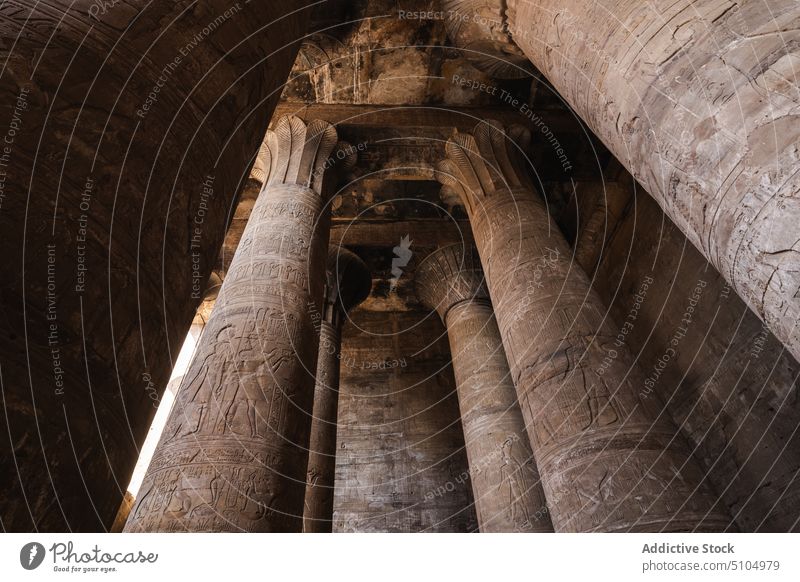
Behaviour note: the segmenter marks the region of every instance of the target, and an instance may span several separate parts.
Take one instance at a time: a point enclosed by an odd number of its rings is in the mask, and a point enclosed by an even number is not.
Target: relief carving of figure
[[[265,361],[249,360],[240,363],[239,368],[234,372],[235,376],[229,380],[235,384],[232,396],[221,420],[218,432],[222,433],[229,432],[242,436],[248,436],[253,438],[265,436],[262,425],[266,418],[269,405],[263,384],[264,378]]]
[[[526,503],[522,501],[535,484],[533,480],[527,460],[520,461],[513,449],[515,438],[509,437],[501,445],[500,487],[504,488],[507,492],[507,510],[511,520],[521,532],[532,528],[531,520]]]
[[[605,470],[597,483],[596,488],[592,490],[588,490],[578,482],[575,491],[578,497],[584,505],[579,511],[586,511],[589,515],[593,515],[601,509],[608,499],[613,498],[613,493],[611,481],[608,474],[608,470]]]
[[[213,350],[200,361],[194,360],[179,391],[177,404],[164,431],[164,439],[165,443],[194,434],[201,433],[207,422],[207,417],[219,408],[219,403],[223,397],[224,381],[226,372],[230,363],[230,327],[226,326],[219,331],[216,342],[213,342]]]

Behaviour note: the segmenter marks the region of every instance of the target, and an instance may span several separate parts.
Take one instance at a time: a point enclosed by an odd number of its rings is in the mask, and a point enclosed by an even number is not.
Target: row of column
[[[184,14],[179,6],[133,1],[129,10],[94,14],[43,4],[0,7],[9,25],[9,65],[0,85],[8,103],[5,192],[28,192],[28,196],[5,196],[1,216],[9,236],[9,278],[3,298],[9,333],[0,338],[7,424],[3,473],[10,476],[0,510],[6,530],[93,530],[110,525],[152,414],[152,387],[164,384],[193,311],[190,297],[216,255],[223,234],[225,211],[247,166],[293,60],[309,16],[296,1],[231,7],[211,0],[202,11]],[[593,3],[550,0],[536,3],[512,1],[499,13],[509,26],[487,24],[494,44],[475,43],[475,27],[462,28],[464,42],[481,61],[488,47],[519,57],[513,41],[635,176],[796,357],[800,354],[797,236],[797,106],[800,101],[796,80],[798,4],[792,0],[730,2],[681,0],[663,8],[631,0]],[[180,35],[160,34],[164,21],[199,34],[216,22],[212,41],[186,51]],[[157,316],[141,317],[142,302],[159,311]],[[497,315],[508,352],[508,321]],[[110,65],[103,57],[112,44],[116,57]],[[489,283],[496,301],[503,285]],[[68,10],[73,27],[60,26]],[[26,354],[19,352],[19,337],[25,338]],[[200,234],[190,225],[204,218]],[[137,57],[147,52],[147,67]]]
[[[800,139],[800,91],[796,66],[800,56],[800,4],[794,0],[680,0],[665,3],[622,0],[587,2],[580,0],[479,0],[447,0],[450,39],[477,60],[482,69],[502,78],[504,71],[525,71],[519,64],[521,51],[615,156],[657,201],[663,210],[795,357],[800,359],[800,239],[796,227],[800,214],[800,161],[797,144]]]
[[[656,396],[643,393],[643,375],[626,347],[616,349],[617,357],[609,361],[606,357],[616,331],[585,273],[571,259],[570,249],[529,180],[521,153],[531,136],[522,126],[505,129],[495,121],[481,122],[471,134],[459,133],[446,144],[447,158],[438,166],[438,177],[450,194],[457,193],[466,207],[514,385],[555,531],[719,531],[730,523],[687,446]],[[443,314],[449,329],[454,314]]]
[[[338,170],[353,163],[352,148],[338,141],[335,129],[325,121],[306,122],[287,115],[267,134],[256,163],[263,185],[160,440],[125,528],[129,531],[319,531],[331,531],[340,354],[340,329],[346,313],[369,295],[372,279],[362,260],[345,249],[327,250],[330,214],[329,203]]]
[[[519,152],[530,135],[520,127],[505,129],[490,120],[450,140],[436,175],[448,190],[461,197],[469,216],[477,249],[446,247],[434,253],[418,266],[417,289],[422,301],[438,311],[448,330],[477,512],[481,531],[666,531],[721,530],[730,523],[677,430],[656,397],[642,393],[642,374],[624,347],[610,363],[605,358],[615,331],[586,275],[570,259],[570,250],[532,187]],[[343,250],[327,255],[330,195],[336,131],[325,122],[286,117],[268,135],[263,149],[267,179],[257,202],[127,524],[127,531],[331,531],[340,328],[345,313],[369,294],[370,275],[357,257]]]

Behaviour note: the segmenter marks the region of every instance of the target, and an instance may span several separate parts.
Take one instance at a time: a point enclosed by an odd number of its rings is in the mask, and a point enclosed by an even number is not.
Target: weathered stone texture
[[[796,531],[800,525],[800,447],[798,381],[800,366],[673,224],[665,220],[657,204],[645,195],[640,195],[603,254],[604,258],[597,270],[596,289],[609,302],[611,315],[620,325],[617,336],[637,355],[649,387],[665,401],[673,418],[689,438],[712,483],[742,531]]]
[[[446,532],[475,531],[477,526],[468,477],[468,468],[445,330],[436,317],[422,312],[372,312],[357,308],[343,330],[333,531],[338,532]]]
[[[512,137],[523,143],[527,137],[521,128],[512,128],[508,136],[496,122],[477,125],[472,135],[459,133],[447,145],[448,158],[440,166],[442,182],[460,192],[469,213],[500,330],[556,531],[672,531],[717,530],[726,527],[731,519],[716,507],[716,494],[704,483],[704,474],[665,413],[659,398],[642,393],[644,377],[627,349],[621,348],[616,359],[604,361],[604,351],[614,338],[615,330],[598,295],[590,289],[588,277],[570,261],[571,251],[541,201],[533,191]]]
[[[480,532],[553,532],[539,473],[535,462],[487,290],[477,251],[472,246],[452,245],[438,250],[427,257],[417,268],[416,281],[417,293],[425,304],[435,309],[446,324],[457,390],[476,511]]]
[[[24,1],[1,5],[3,59],[1,132],[7,146],[0,211],[5,273],[2,289],[0,355],[5,410],[2,434],[0,518],[3,529],[17,531],[100,531],[111,527],[157,402],[189,326],[223,237],[227,212],[262,138],[277,97],[275,90],[286,78],[308,18],[299,1],[233,4],[214,0],[188,6],[184,3],[129,1],[95,13],[92,2]]]
[[[442,4],[448,37],[454,45],[463,50],[466,58],[477,68],[493,78],[507,78],[512,79],[529,77],[532,71],[529,61],[513,41],[508,29],[505,3],[500,0],[444,0]]]
[[[627,210],[633,195],[633,189],[627,184],[615,182],[598,182],[590,185],[584,184],[577,188],[573,199],[581,198],[581,204],[576,210],[578,215],[576,219],[578,232],[574,247],[574,259],[591,278],[597,265],[607,251],[606,243],[614,234]]]
[[[688,0],[666,3],[645,3],[635,0],[588,2],[581,0],[511,1],[508,6],[512,38],[596,134],[656,200],[694,246],[698,248],[796,357],[800,356],[800,251],[797,225],[800,220],[800,146],[800,87],[796,73],[800,59],[800,5],[794,0],[760,1]]]
[[[322,120],[306,124],[295,117],[285,117],[267,135],[270,175],[255,205],[174,406],[128,522],[126,531],[300,531],[318,344],[312,314],[322,306],[330,215],[326,210],[331,188],[325,179],[337,138],[336,129]]]
[[[337,420],[341,355],[341,328],[349,312],[369,295],[372,281],[366,266],[358,256],[343,248],[336,248],[329,251],[327,266],[325,293],[322,313],[314,317],[319,333],[319,353],[316,372],[307,475],[303,517],[303,533],[328,532],[332,530],[335,477]]]

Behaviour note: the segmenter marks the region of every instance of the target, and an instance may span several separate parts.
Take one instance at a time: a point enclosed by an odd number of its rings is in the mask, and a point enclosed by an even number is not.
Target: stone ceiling
[[[373,274],[373,292],[360,309],[379,310],[404,310],[421,308],[412,289],[415,264],[438,246],[472,240],[464,209],[447,205],[439,197],[440,186],[433,178],[433,167],[444,155],[444,145],[456,130],[471,130],[480,120],[497,119],[507,125],[516,123],[528,126],[533,138],[528,152],[531,168],[553,213],[569,237],[577,207],[571,199],[581,182],[601,182],[609,167],[615,167],[608,153],[536,72],[523,79],[495,81],[477,69],[447,40],[443,19],[404,19],[405,12],[442,10],[438,2],[371,0],[359,0],[333,10],[325,2],[300,50],[272,122],[290,112],[305,119],[321,118],[336,125],[340,138],[359,148],[359,158],[333,203],[332,244],[342,243],[365,259]],[[250,179],[241,194],[216,270],[222,277],[237,245],[260,185]],[[394,247],[409,240],[412,259],[395,285],[390,274]]]

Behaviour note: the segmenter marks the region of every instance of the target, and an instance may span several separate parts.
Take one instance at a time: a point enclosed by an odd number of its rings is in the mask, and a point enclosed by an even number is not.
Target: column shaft
[[[476,250],[471,246],[451,245],[435,251],[421,262],[416,271],[416,292],[421,301],[438,312],[447,328],[471,480],[480,532],[553,531],[542,486],[520,409],[497,325],[490,304],[484,276]]]
[[[303,521],[303,532],[332,532],[339,388],[339,379],[341,355],[341,328],[349,311],[369,296],[372,283],[371,275],[365,264],[358,256],[342,247],[330,250],[328,257],[324,305],[323,312],[314,316],[319,323],[320,343],[315,386]]]
[[[746,1],[686,0],[659,3],[624,0],[589,2],[582,0],[512,0],[508,10],[514,40],[579,115],[654,198],[687,237],[719,271],[796,358],[800,358],[800,250],[796,228],[800,217],[800,161],[796,144],[800,141],[800,92],[796,70],[800,59],[800,4],[796,0]]]
[[[556,531],[682,531],[723,529],[731,521],[716,505],[715,497],[684,441],[655,396],[643,393],[643,376],[625,345],[613,345],[616,331],[585,273],[571,259],[570,249],[532,187],[520,152],[529,143],[530,133],[517,125],[506,131],[494,120],[477,125],[472,135],[459,133],[446,144],[447,158],[439,164],[437,177],[451,191],[457,192],[465,203],[517,392]],[[616,357],[606,357],[612,348]]]
[[[338,326],[323,319],[320,324],[320,341],[314,397],[304,511],[303,516],[303,531],[307,533],[332,532],[332,521],[335,473],[339,377],[340,369],[340,349],[341,333]]]
[[[447,311],[446,322],[463,428],[478,521],[481,532],[553,532],[539,475],[536,466],[491,305],[487,301],[473,300],[459,303]]]
[[[703,474],[658,401],[642,396],[643,377],[624,346],[617,348],[618,358],[610,362],[604,360],[615,333],[601,302],[580,267],[570,261],[571,251],[539,199],[530,191],[494,192],[471,220],[515,384],[536,457],[556,531],[686,531],[724,528],[730,520],[715,508],[715,497],[703,483]]]
[[[318,345],[310,310],[322,302],[329,223],[322,197],[312,189],[296,184],[279,184],[266,187],[256,203],[211,316],[151,464],[126,529],[132,531],[300,531],[307,459],[307,450]]]

